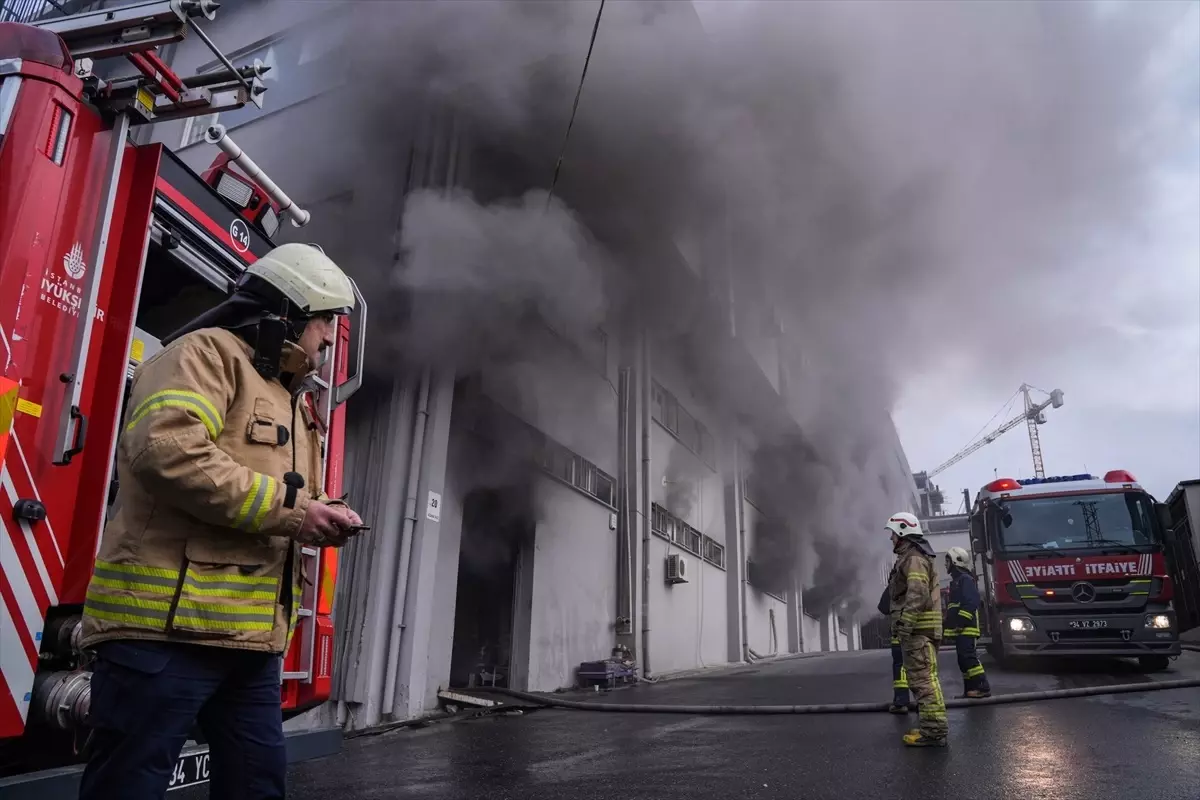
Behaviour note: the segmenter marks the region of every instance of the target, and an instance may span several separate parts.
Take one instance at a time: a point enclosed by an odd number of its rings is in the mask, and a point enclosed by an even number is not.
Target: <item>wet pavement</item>
[[[853,800],[859,798],[1098,800],[1138,797],[1160,800],[1196,800],[1200,795],[1200,688],[949,710],[951,741],[946,749],[912,750],[901,747],[899,736],[916,721],[878,713],[811,716],[711,717],[546,710],[456,722],[347,740],[338,756],[296,764],[291,770],[289,796],[295,800],[346,798],[469,798],[481,800],[538,800],[756,798]],[[825,655],[732,669],[717,675],[641,686],[577,699],[618,702],[734,704],[793,704],[885,701],[890,693],[890,658],[886,650]],[[1002,672],[986,660],[995,694],[1200,676],[1200,653],[1187,652],[1166,672],[1144,676],[1132,662],[1053,664]],[[947,698],[962,691],[951,653],[943,653],[940,664]]]

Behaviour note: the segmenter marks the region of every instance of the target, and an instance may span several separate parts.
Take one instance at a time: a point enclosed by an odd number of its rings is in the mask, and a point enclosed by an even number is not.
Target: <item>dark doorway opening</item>
[[[458,688],[507,687],[512,683],[515,658],[523,649],[513,632],[521,628],[516,619],[520,612],[518,602],[523,550],[533,537],[534,525],[526,492],[514,488],[474,490],[464,502],[450,676],[450,685]]]

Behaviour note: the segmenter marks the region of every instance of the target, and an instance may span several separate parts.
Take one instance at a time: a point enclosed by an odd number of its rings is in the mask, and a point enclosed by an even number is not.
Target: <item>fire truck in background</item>
[[[985,485],[978,494],[969,516],[971,541],[983,590],[982,621],[990,638],[989,652],[1000,663],[1024,656],[1135,656],[1146,671],[1166,669],[1172,656],[1180,655],[1179,629],[1172,600],[1175,587],[1165,555],[1172,536],[1167,507],[1159,503],[1125,470],[1112,470],[1100,478],[1087,474],[1019,480],[1000,478]]]
[[[78,779],[77,756],[90,699],[88,661],[78,646],[81,611],[103,525],[118,498],[114,464],[118,428],[134,368],[158,349],[160,338],[227,297],[244,268],[268,251],[284,216],[302,226],[309,218],[215,125],[205,139],[221,150],[209,169],[199,176],[160,144],[133,145],[128,138],[132,127],[262,103],[262,65],[236,69],[205,35],[198,21],[213,18],[218,5],[210,0],[155,0],[27,24],[0,23],[0,502],[0,794],[6,798],[71,792]],[[313,707],[330,697],[333,648],[332,605],[337,566],[336,552],[302,548],[315,581],[302,594],[298,631],[285,658],[281,702],[288,714]],[[307,397],[326,428],[325,488],[333,497],[341,493],[345,401],[361,384],[366,307],[360,295],[355,315],[341,323],[336,345],[318,380],[319,390]],[[190,31],[201,37],[227,68],[181,79],[160,59],[156,47],[183,39]],[[175,769],[172,788],[206,780],[207,762],[200,745],[185,751]],[[101,78],[130,63],[127,77]],[[322,742],[336,749],[338,738],[330,733]],[[291,754],[314,747],[311,737]]]

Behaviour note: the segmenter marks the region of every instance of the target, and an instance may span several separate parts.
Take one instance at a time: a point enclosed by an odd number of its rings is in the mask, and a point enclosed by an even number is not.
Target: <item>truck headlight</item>
[[[1032,631],[1034,627],[1032,620],[1024,617],[1015,617],[1008,620],[1009,631],[1022,633]]]
[[[1169,629],[1171,626],[1171,620],[1169,616],[1164,614],[1153,614],[1145,616],[1145,626],[1149,628],[1158,629]]]

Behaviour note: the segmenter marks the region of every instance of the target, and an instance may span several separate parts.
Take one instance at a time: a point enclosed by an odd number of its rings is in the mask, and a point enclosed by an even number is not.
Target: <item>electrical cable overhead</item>
[[[600,0],[599,6],[592,31],[589,45],[570,115],[559,154],[556,160],[550,188],[548,192],[546,204],[547,210],[552,201],[572,129],[577,113],[583,88],[594,47],[606,0]]]

